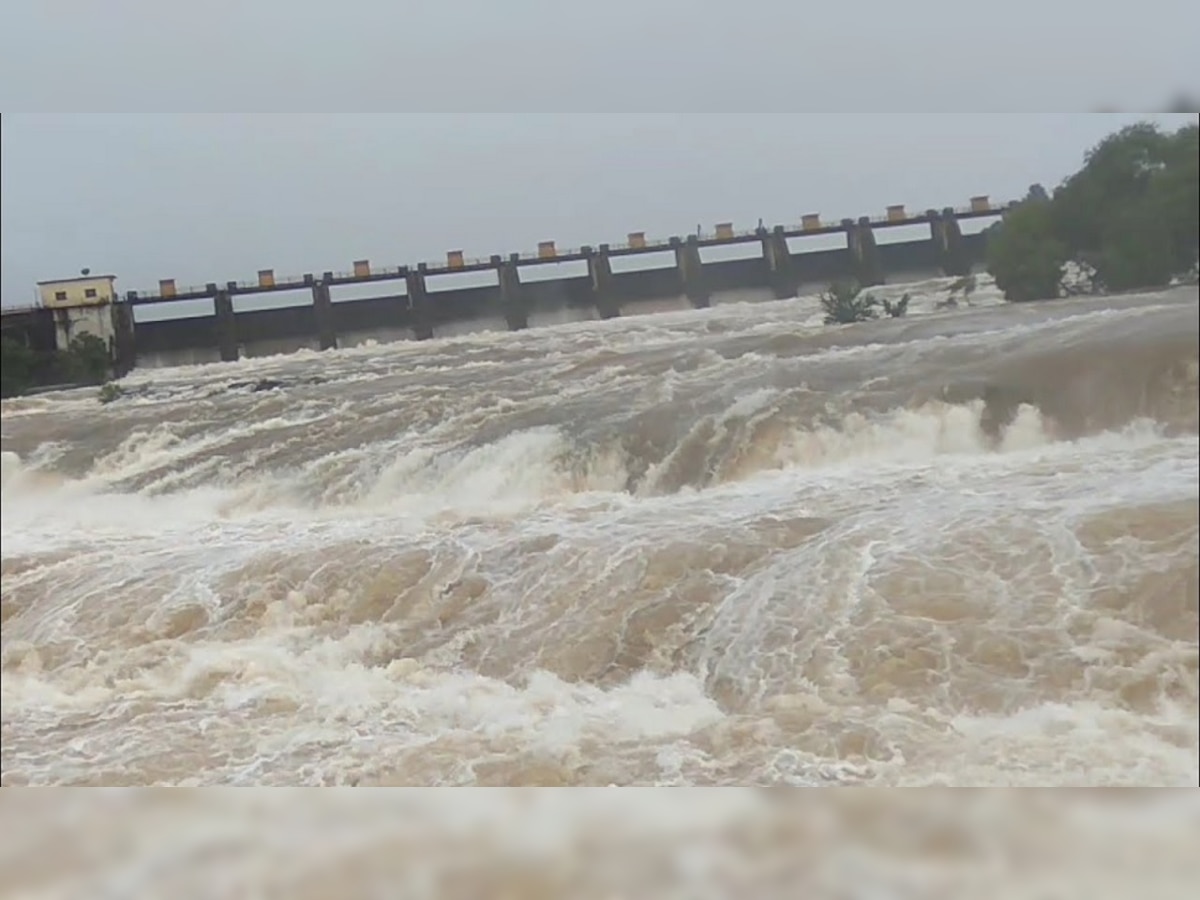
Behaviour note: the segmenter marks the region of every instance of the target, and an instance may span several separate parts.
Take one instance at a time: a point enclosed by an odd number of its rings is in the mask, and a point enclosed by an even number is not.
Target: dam
[[[379,267],[362,258],[348,270],[280,277],[271,269],[260,269],[254,280],[183,286],[164,278],[154,290],[115,291],[114,276],[41,283],[42,306],[4,312],[4,335],[42,349],[64,349],[75,333],[90,331],[108,342],[118,377],[137,367],[206,363],[314,349],[356,346],[368,341],[421,340],[479,330],[521,330],[532,326],[708,306],[727,299],[745,300],[794,297],[801,289],[850,279],[867,288],[898,278],[935,274],[966,275],[983,263],[986,241],[984,233],[963,234],[960,221],[998,219],[1010,204],[993,204],[987,196],[975,196],[966,207],[910,213],[901,205],[888,206],[884,215],[826,221],[818,214],[806,214],[795,224],[737,230],[731,222],[659,241],[633,231],[621,243],[561,249],[552,240],[539,243],[535,251],[473,259],[451,250],[441,262]],[[916,239],[876,240],[876,232],[922,225],[927,231]],[[380,287],[376,295],[335,299],[334,290]],[[84,282],[95,285],[77,298],[64,288]],[[152,317],[135,313],[152,308]]]

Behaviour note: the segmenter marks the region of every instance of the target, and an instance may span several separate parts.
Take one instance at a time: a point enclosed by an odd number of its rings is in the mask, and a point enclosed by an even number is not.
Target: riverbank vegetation
[[[7,398],[19,395],[38,385],[102,385],[111,377],[111,357],[108,346],[101,338],[91,334],[82,334],[72,339],[65,351],[35,351],[23,343],[8,337],[0,338],[0,396]]]
[[[907,292],[899,300],[894,302],[885,298],[880,301],[870,294],[865,292],[856,282],[836,282],[820,295],[820,301],[824,315],[824,324],[851,324],[870,320],[878,317],[881,311],[887,317],[896,318],[905,317],[911,297]]]
[[[1194,122],[1169,133],[1148,122],[1126,127],[1101,141],[1085,155],[1083,167],[1050,193],[1038,184],[1031,187],[1026,197],[988,231],[987,268],[1008,300],[1019,302],[1053,298],[1080,292],[1102,293],[1161,287],[1178,278],[1195,277],[1200,236],[1200,129]]]

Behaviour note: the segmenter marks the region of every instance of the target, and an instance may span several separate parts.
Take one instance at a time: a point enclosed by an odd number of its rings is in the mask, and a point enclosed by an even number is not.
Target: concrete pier
[[[614,281],[609,254],[610,246],[602,243],[597,250],[587,247],[582,249],[587,262],[593,302],[599,318],[607,320],[621,315],[618,297],[614,288]]]
[[[496,268],[502,309],[509,331],[523,330],[528,327],[529,306],[527,293],[520,281],[518,267],[520,255],[513,253],[506,262],[498,255],[492,256],[490,261]]]
[[[319,348],[322,350],[337,349],[337,332],[329,286],[329,282],[332,278],[332,273],[325,273],[326,277],[320,280],[313,281],[311,290],[312,294],[314,319]],[[306,280],[312,277],[306,275]]]
[[[416,269],[408,269],[405,279],[412,336],[417,340],[427,340],[433,337],[432,311],[426,286],[427,265],[419,264]]]
[[[692,234],[685,244],[679,237],[672,237],[669,242],[674,250],[676,266],[683,291],[694,308],[708,308],[711,303],[711,291],[700,254],[698,236]]]
[[[114,377],[120,378],[132,371],[136,364],[136,345],[135,324],[132,307],[122,303],[114,303],[110,308],[113,332],[112,346],[113,370]]]
[[[239,352],[236,317],[233,306],[232,297],[229,288],[218,288],[215,284],[209,285],[213,292],[217,343],[221,361],[230,362],[238,360]]]
[[[971,261],[967,252],[960,226],[953,208],[946,208],[940,213],[932,209],[927,211],[936,257],[944,275],[960,277],[969,274],[971,267]]]
[[[765,227],[758,230],[763,249],[763,257],[767,266],[769,280],[773,295],[777,300],[795,297],[799,282],[788,245],[785,230],[781,225],[769,231]]]
[[[885,279],[870,217],[861,217],[856,221],[845,218],[842,223],[846,230],[848,247],[852,258],[853,276],[861,287],[869,287],[883,284]]]

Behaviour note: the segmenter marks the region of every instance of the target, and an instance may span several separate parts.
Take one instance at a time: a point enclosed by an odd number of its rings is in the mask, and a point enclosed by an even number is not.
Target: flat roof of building
[[[106,275],[96,274],[98,275],[77,276],[69,278],[55,279],[46,280],[36,282],[37,286],[96,280],[115,280],[117,276],[105,274]]]

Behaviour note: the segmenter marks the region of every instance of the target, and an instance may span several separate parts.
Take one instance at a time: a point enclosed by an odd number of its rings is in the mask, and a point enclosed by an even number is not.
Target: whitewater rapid
[[[102,405],[90,389],[5,401],[3,411],[1,780],[2,784],[1196,784],[1197,776],[1198,307],[1196,290],[1021,306],[1004,305],[987,283],[949,309],[950,280],[884,289],[914,294],[909,318],[825,328],[812,297],[545,328],[131,373],[118,400]]]

